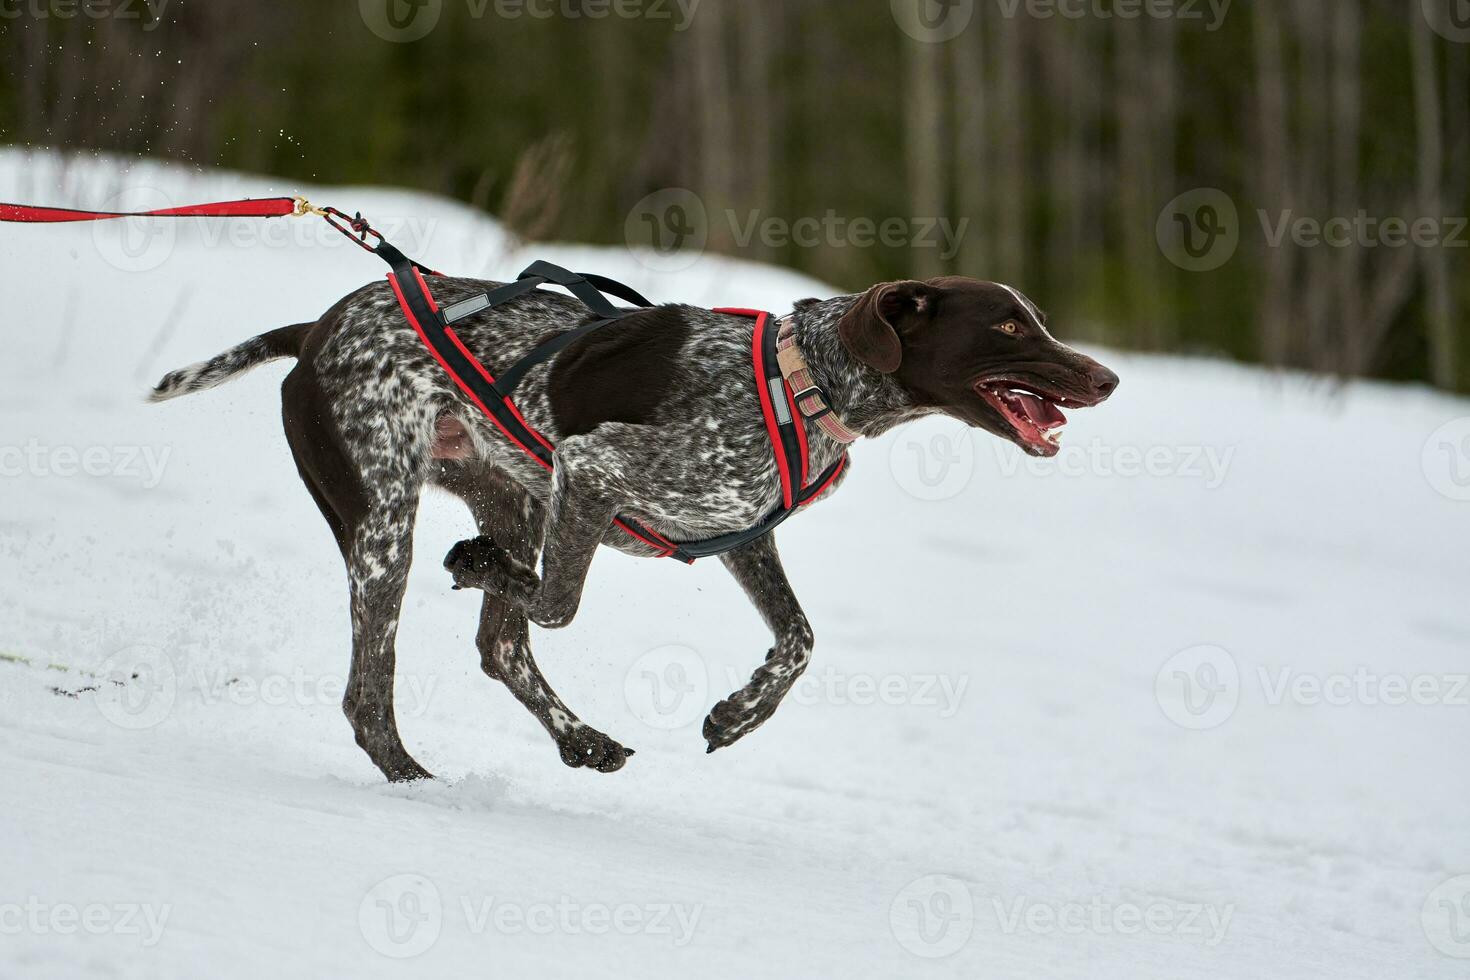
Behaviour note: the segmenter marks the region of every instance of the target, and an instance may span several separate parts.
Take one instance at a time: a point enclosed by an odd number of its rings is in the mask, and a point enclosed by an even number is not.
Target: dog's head
[[[922,281],[904,281],[877,285],[865,292],[839,322],[837,331],[851,356],[897,382],[919,406],[937,410],[1013,442],[1033,456],[1053,456],[1059,451],[1060,431],[1066,420],[1060,408],[1087,408],[1101,403],[1115,391],[1119,378],[1100,363],[1058,342],[1047,330],[1045,316],[1026,296],[1008,286],[956,276]]]

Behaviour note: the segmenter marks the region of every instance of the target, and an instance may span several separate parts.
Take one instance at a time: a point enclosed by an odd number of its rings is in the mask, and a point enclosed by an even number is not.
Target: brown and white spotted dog
[[[162,379],[151,396],[158,401],[214,386],[255,365],[284,356],[299,360],[282,385],[284,428],[301,476],[336,537],[347,566],[351,592],[352,664],[343,705],[359,745],[392,781],[430,777],[402,745],[394,717],[395,633],[412,554],[412,535],[420,493],[431,482],[466,501],[481,535],[455,545],[444,562],[457,586],[485,590],[477,641],[484,672],[506,685],[548,730],[567,765],[617,771],[634,752],[582,722],[549,686],[531,656],[527,621],[552,629],[572,622],[594,552],[602,542],[639,556],[654,550],[612,527],[614,515],[627,515],[673,540],[698,540],[751,527],[780,503],[780,483],[751,368],[752,320],[682,305],[651,307],[593,334],[531,371],[515,396],[522,415],[557,446],[551,475],[513,444],[462,394],[407,323],[388,285],[379,281],[341,299],[317,321],[277,329]],[[800,302],[792,315],[797,345],[842,423],[869,438],[909,420],[940,412],[1014,442],[1031,455],[1055,455],[1064,409],[1097,405],[1116,389],[1115,373],[1053,339],[1038,308],[1014,288],[960,277],[880,284],[861,294]],[[814,637],[781,566],[772,534],[721,556],[773,632],[774,645],[747,685],[712,707],[702,729],[709,751],[734,743],[767,720],[809,662]],[[542,339],[586,320],[586,309],[570,297],[542,290],[455,323],[457,336],[496,376]],[[444,306],[494,287],[483,280],[435,278],[435,295]],[[846,447],[809,425],[810,473],[822,472]]]

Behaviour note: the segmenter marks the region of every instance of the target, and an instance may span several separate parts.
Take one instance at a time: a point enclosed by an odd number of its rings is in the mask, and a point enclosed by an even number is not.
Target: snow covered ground
[[[768,638],[722,567],[599,556],[578,621],[534,639],[541,666],[574,709],[639,752],[614,776],[566,769],[533,719],[476,666],[476,596],[451,592],[438,558],[473,525],[452,499],[427,499],[400,637],[399,717],[408,747],[443,780],[405,787],[386,786],[354,744],[338,705],[348,652],[345,579],[328,532],[297,479],[278,422],[278,363],[214,392],[151,407],[140,396],[161,373],[276,325],[308,319],[383,269],[312,219],[0,228],[5,356],[0,377],[0,977],[539,976],[1135,978],[1464,977],[1470,970],[1470,788],[1466,788],[1470,404],[1413,387],[1325,384],[1207,361],[1100,354],[1124,379],[1111,403],[1075,417],[1060,461],[1034,464],[987,436],[938,420],[859,447],[844,491],[780,531],[786,562],[819,637],[810,675],[767,726],[735,747],[706,758],[698,721],[762,659]],[[654,272],[624,250],[555,246],[519,253],[493,222],[449,201],[383,189],[290,187],[253,177],[0,152],[0,200],[140,207],[292,192],[366,213],[397,242],[442,270],[505,278],[534,255],[619,277],[656,298],[782,309],[825,288],[780,270],[706,257],[676,275]]]

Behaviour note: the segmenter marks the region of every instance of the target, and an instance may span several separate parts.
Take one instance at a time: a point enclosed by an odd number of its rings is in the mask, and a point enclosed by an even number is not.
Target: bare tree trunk
[[[1092,83],[1100,58],[1094,42],[1097,32],[1093,23],[1079,24],[1068,51],[1072,84],[1067,109],[1065,146],[1062,155],[1065,162],[1065,179],[1073,190],[1073,205],[1068,216],[1066,236],[1066,249],[1076,267],[1085,261],[1090,246],[1101,246],[1101,233],[1095,213],[1100,209],[1095,206],[1097,188],[1102,186],[1105,178],[1094,164],[1093,136],[1100,104],[1096,87]]]
[[[636,148],[633,143],[637,131],[630,112],[630,104],[624,93],[630,81],[630,56],[625,34],[617,31],[600,30],[588,32],[587,42],[592,56],[600,66],[604,81],[591,95],[599,107],[598,132],[599,150],[618,165],[605,175],[608,196],[613,204],[628,199],[635,199],[642,195],[632,193],[638,185],[630,185],[634,168],[622,165],[633,155]],[[593,206],[592,201],[584,201],[581,206]]]
[[[745,0],[738,8],[733,8],[739,21],[742,68],[740,103],[743,110],[741,168],[744,179],[740,197],[743,205],[765,211],[773,209],[773,128],[780,132],[772,88],[771,66],[774,55],[773,48],[785,34],[775,22],[782,9],[781,5],[767,0]],[[753,258],[771,258],[771,248],[757,238],[750,243]]]
[[[1418,167],[1418,208],[1421,217],[1442,220],[1444,151],[1435,46],[1430,26],[1425,18],[1416,11],[1408,16],[1413,21],[1412,42]],[[1455,391],[1458,381],[1458,351],[1455,331],[1453,295],[1443,243],[1432,246],[1418,248],[1427,292],[1427,311],[1432,380],[1440,387]]]
[[[1333,4],[1333,210],[1336,216],[1351,217],[1362,208],[1360,174],[1361,105],[1361,14],[1357,4],[1337,2]],[[1344,373],[1354,373],[1366,370],[1363,343],[1363,281],[1362,244],[1353,237],[1336,255],[1335,293],[1340,337],[1338,370]]]
[[[907,68],[907,91],[905,119],[907,167],[910,202],[914,216],[926,219],[945,215],[944,121],[943,60],[945,49],[939,44],[920,41],[905,37],[903,41]],[[945,272],[940,252],[934,247],[910,248],[912,275],[922,280],[938,276]]]
[[[1078,216],[1084,206],[1081,174],[1085,166],[1079,158],[1083,150],[1077,110],[1081,97],[1076,61],[1083,25],[1064,21],[1037,35],[1037,49],[1048,85],[1046,98],[1054,109],[1047,141],[1052,149],[1046,162],[1048,183],[1047,244],[1048,268],[1076,270],[1081,262]],[[1036,285],[1051,292],[1056,284],[1043,282]]]
[[[1296,28],[1300,43],[1299,128],[1298,170],[1295,196],[1304,214],[1326,219],[1332,207],[1330,182],[1324,179],[1332,154],[1330,60],[1331,39],[1329,27],[1331,7],[1342,0],[1295,0]],[[1340,341],[1333,328],[1334,263],[1330,248],[1318,247],[1301,250],[1305,274],[1298,320],[1306,339],[1305,365],[1313,370],[1330,371],[1337,367]]]
[[[1252,8],[1255,58],[1257,139],[1257,201],[1264,210],[1284,209],[1291,197],[1289,186],[1290,135],[1280,13],[1274,2],[1257,3]],[[1290,296],[1293,273],[1293,256],[1284,243],[1274,247],[1266,242],[1264,258],[1264,286],[1257,315],[1261,356],[1269,364],[1280,366],[1287,364],[1292,357]],[[1253,216],[1242,214],[1242,222],[1252,222]]]
[[[18,31],[21,56],[24,61],[24,70],[17,72],[21,78],[21,100],[23,133],[29,143],[48,142],[44,132],[47,113],[47,100],[46,89],[49,65],[47,38],[50,21],[44,18],[24,18],[13,22],[8,31]]]
[[[967,29],[951,43],[951,70],[955,85],[955,120],[954,160],[957,209],[957,220],[968,220],[958,258],[960,274],[991,279],[997,274],[990,266],[991,213],[989,192],[994,179],[987,128],[988,111],[985,36],[981,18],[975,18]]]
[[[1152,157],[1149,176],[1154,202],[1150,208],[1156,211],[1164,200],[1172,196],[1175,183],[1178,96],[1177,85],[1177,66],[1178,20],[1170,17],[1151,20],[1152,38],[1149,87],[1154,97]],[[1153,313],[1147,325],[1152,329],[1146,340],[1150,349],[1168,349],[1175,345],[1177,338],[1176,327],[1172,317],[1172,289],[1177,271],[1157,250],[1150,250],[1147,285]],[[1139,219],[1148,219],[1151,214],[1142,214]]]
[[[730,8],[717,4],[706,6],[692,23],[695,88],[699,129],[699,186],[693,189],[702,198],[709,217],[709,248],[728,252],[734,245],[733,231],[724,217],[726,209],[733,207],[734,126],[726,41],[725,16]]]
[[[1446,59],[1444,104],[1446,117],[1447,175],[1444,186],[1450,195],[1444,202],[1445,208],[1455,214],[1464,214],[1467,186],[1470,182],[1470,45],[1457,44],[1448,46]]]
[[[1144,345],[1153,337],[1156,308],[1151,292],[1151,270],[1156,248],[1153,217],[1163,202],[1155,202],[1151,171],[1152,139],[1145,46],[1144,25],[1134,18],[1117,22],[1115,29],[1117,43],[1114,87],[1118,134],[1118,221],[1121,228],[1126,315],[1130,331],[1128,342],[1134,346]]]
[[[1028,239],[1026,224],[1027,187],[1029,182],[1027,147],[1028,129],[1024,101],[1024,79],[1026,32],[1021,18],[1002,17],[998,29],[990,32],[998,75],[991,139],[997,148],[993,198],[996,202],[996,246],[993,254],[998,277],[1012,284],[1024,284],[1026,279]]]

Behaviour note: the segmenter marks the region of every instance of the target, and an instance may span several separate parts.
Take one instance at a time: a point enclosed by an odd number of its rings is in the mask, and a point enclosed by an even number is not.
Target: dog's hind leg
[[[746,686],[715,705],[704,722],[703,731],[710,752],[733,743],[764,723],[772,714],[808,665],[814,641],[810,626],[797,600],[781,565],[773,534],[768,534],[722,556],[723,562],[753,602],[775,637],[775,644]]]
[[[353,643],[352,659],[343,705],[357,742],[392,782],[433,777],[406,752],[397,730],[393,698],[396,661],[395,638],[412,555],[412,538],[420,486],[407,478],[386,479],[382,474],[370,494],[371,503],[367,513],[349,537],[346,558],[349,578]]]
[[[433,778],[405,749],[397,730],[393,702],[396,627],[412,554],[412,531],[426,463],[415,460],[411,446],[395,453],[379,439],[354,431],[358,453],[371,455],[371,483],[362,478],[363,467],[346,451],[325,396],[308,366],[298,366],[283,384],[283,415],[287,437],[300,473],[336,537],[348,569],[353,642],[351,667],[342,705],[358,743],[390,781]]]
[[[528,622],[523,612],[505,598],[486,592],[482,601],[477,641],[483,672],[504,684],[544,727],[557,745],[562,761],[570,767],[588,767],[605,773],[620,769],[634,752],[582,722],[557,695],[538,668],[530,647]],[[438,484],[464,499],[474,515],[481,536],[494,540],[510,559],[522,566],[534,567],[540,547],[545,517],[543,506],[499,469],[473,469],[444,463]]]

